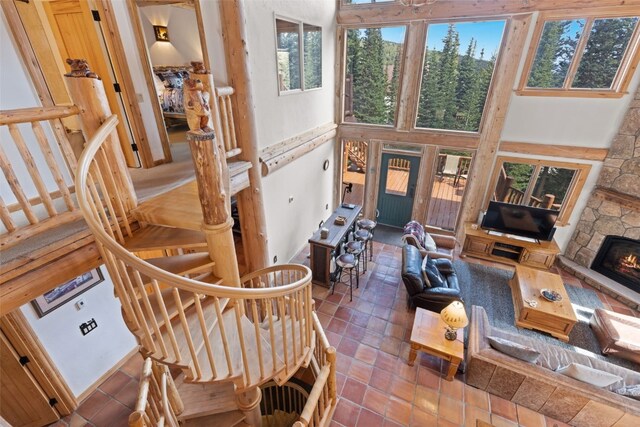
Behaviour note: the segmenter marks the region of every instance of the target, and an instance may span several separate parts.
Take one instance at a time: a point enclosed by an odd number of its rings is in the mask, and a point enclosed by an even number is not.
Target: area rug
[[[603,308],[602,302],[593,290],[576,287],[565,284],[565,288],[574,308],[578,321],[569,335],[569,343],[565,343],[545,333],[516,327],[514,310],[511,291],[508,282],[512,276],[512,272],[479,264],[456,260],[454,266],[460,284],[461,294],[469,315],[473,304],[484,307],[491,325],[506,331],[535,338],[573,350],[577,347],[590,352],[596,357],[630,369],[639,370],[640,366],[629,361],[612,356],[603,356],[600,352],[600,348],[597,340],[589,325],[589,320],[595,308]]]
[[[403,229],[401,228],[386,225],[382,224],[378,224],[374,231],[374,235],[373,240],[376,242],[382,243],[395,246],[403,246],[403,243],[401,239],[403,234]]]

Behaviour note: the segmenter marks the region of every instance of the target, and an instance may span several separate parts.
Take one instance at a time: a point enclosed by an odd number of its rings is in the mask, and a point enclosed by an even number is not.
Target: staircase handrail
[[[101,126],[95,134],[88,142],[79,160],[75,183],[78,202],[89,227],[101,244],[117,255],[140,272],[158,281],[170,283],[175,286],[191,292],[209,294],[215,293],[216,296],[224,298],[241,298],[276,297],[285,296],[307,285],[311,276],[311,271],[308,267],[297,264],[281,264],[267,269],[298,270],[305,273],[303,278],[291,284],[270,288],[241,288],[210,284],[170,273],[139,258],[127,250],[107,233],[97,219],[84,213],[92,211],[87,198],[88,184],[87,179],[91,162],[102,145],[118,123],[117,116],[111,115]],[[261,274],[261,270],[251,274]]]

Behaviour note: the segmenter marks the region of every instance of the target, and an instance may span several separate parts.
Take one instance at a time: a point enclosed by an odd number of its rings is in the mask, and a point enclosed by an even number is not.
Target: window
[[[410,171],[410,161],[402,158],[390,158],[388,161],[387,176],[385,188],[385,193],[394,195],[403,196],[403,197],[407,195]]]
[[[490,196],[490,200],[555,210],[560,212],[558,223],[566,224],[590,169],[590,165],[573,163],[557,162],[517,158],[499,157],[494,172],[493,186],[494,190]]]
[[[391,125],[395,123],[397,100],[401,67],[401,61],[406,29],[403,25],[398,27],[369,28],[351,29],[347,30],[344,121],[362,123],[384,125]]]
[[[523,95],[530,94],[581,96],[596,93],[602,95],[620,96],[625,90],[630,79],[629,70],[634,52],[637,48],[635,31],[639,20],[637,16],[617,17],[577,17],[570,19],[561,19],[548,17],[540,21],[536,30],[529,58],[524,70],[519,93]]]
[[[276,18],[276,33],[278,84],[279,92],[296,91],[318,88],[322,86],[322,31],[320,27]]]
[[[442,24],[432,24],[428,26],[425,57],[423,65],[421,88],[418,103],[416,127],[478,132],[482,116],[505,26],[505,21],[485,21]]]

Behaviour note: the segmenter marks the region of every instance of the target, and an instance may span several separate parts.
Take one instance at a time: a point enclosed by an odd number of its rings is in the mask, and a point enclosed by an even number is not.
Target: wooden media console
[[[523,265],[536,268],[547,269],[553,265],[556,256],[560,253],[560,249],[554,240],[537,242],[502,233],[489,232],[478,227],[474,228],[472,223],[466,223],[464,243],[461,256],[470,256],[513,265]]]

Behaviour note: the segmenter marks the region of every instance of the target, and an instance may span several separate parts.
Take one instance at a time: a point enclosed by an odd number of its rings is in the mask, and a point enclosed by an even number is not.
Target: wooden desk
[[[323,227],[329,229],[328,237],[325,239],[320,238],[320,230],[317,230],[309,240],[310,246],[310,265],[312,272],[312,282],[326,287],[330,287],[330,271],[332,252],[339,251],[340,244],[347,236],[349,230],[352,229],[361,211],[362,207],[356,204],[355,208],[350,209],[339,206],[329,218],[324,223]],[[333,223],[337,216],[343,216],[347,218],[345,225],[337,225]]]
[[[556,274],[522,266],[516,265],[515,273],[510,283],[514,305],[516,326],[530,329],[534,329],[550,333],[553,336],[565,342],[569,342],[569,334],[576,323],[577,319],[570,300],[560,276]],[[562,296],[562,301],[552,302],[541,297],[540,291],[544,288],[556,291]],[[532,300],[538,302],[536,307],[530,307],[526,300]]]
[[[417,355],[417,351],[422,351],[450,362],[449,368],[445,380],[452,381],[460,363],[464,357],[463,336],[463,329],[457,330],[457,339],[453,341],[449,341],[444,337],[446,326],[439,314],[417,307],[410,340],[411,348],[408,361],[409,366],[413,366]]]

